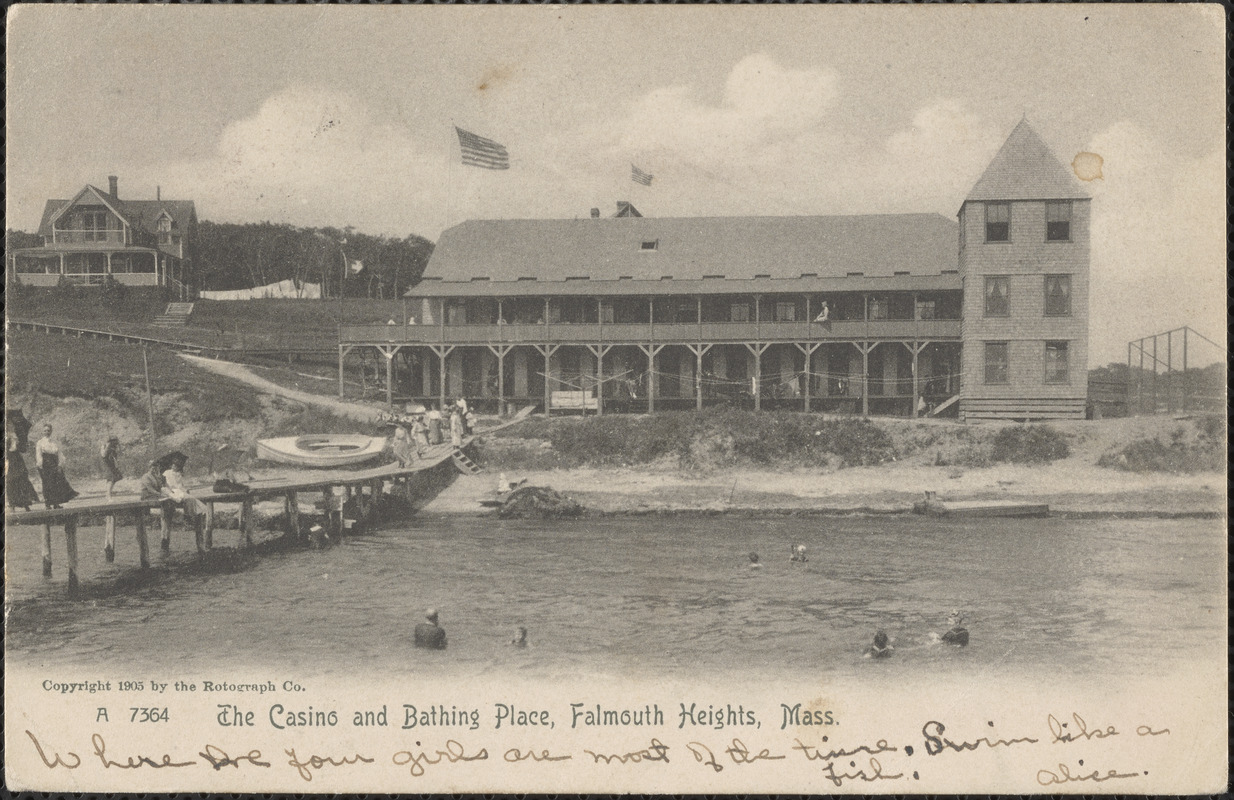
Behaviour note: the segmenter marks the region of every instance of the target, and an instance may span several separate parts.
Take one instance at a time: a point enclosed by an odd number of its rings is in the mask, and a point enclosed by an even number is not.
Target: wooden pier
[[[414,500],[416,480],[461,454],[451,443],[429,446],[417,462],[408,468],[395,464],[356,470],[301,470],[248,482],[246,492],[214,493],[209,485],[190,489],[191,496],[206,506],[206,516],[193,527],[198,554],[204,554],[212,548],[216,504],[237,504],[241,548],[251,547],[256,502],[283,499],[287,534],[299,535],[299,494],[318,492],[323,494],[325,510],[332,529],[343,534],[351,520],[344,519],[344,511],[350,501],[360,523],[369,519],[389,487],[389,494],[403,494],[409,501]],[[140,568],[150,567],[147,526],[153,512],[157,512],[161,552],[170,552],[171,520],[176,502],[165,498],[147,499],[131,496],[77,498],[60,508],[6,511],[5,525],[42,525],[43,578],[52,577],[52,526],[61,525],[65,534],[69,593],[78,590],[78,527],[81,516],[104,518],[103,552],[108,563],[115,560],[117,525],[130,522],[135,532]],[[464,448],[474,437],[466,438]]]

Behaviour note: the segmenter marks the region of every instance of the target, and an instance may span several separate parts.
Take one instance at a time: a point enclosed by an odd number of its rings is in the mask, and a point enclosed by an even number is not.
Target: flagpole
[[[445,212],[445,223],[444,228],[450,228],[450,209],[452,198],[452,179],[453,173],[452,166],[453,158],[454,140],[457,139],[457,129],[452,118],[451,121],[451,127],[455,132],[450,139],[447,148],[447,157],[446,161],[447,173],[447,196]]]

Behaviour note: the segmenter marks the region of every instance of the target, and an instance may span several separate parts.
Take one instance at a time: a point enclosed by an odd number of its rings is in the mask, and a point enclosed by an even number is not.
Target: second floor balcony
[[[775,322],[628,323],[470,324],[402,325],[398,324],[343,326],[340,333],[343,344],[434,344],[457,345],[513,344],[692,344],[906,340],[959,340],[961,323],[958,319],[865,319],[849,320]]]

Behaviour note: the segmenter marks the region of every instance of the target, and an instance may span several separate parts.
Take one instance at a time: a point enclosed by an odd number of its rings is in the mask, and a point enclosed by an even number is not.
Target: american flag
[[[632,181],[645,186],[650,186],[654,178],[654,175],[650,174],[631,164],[631,173]]]
[[[464,130],[455,126],[462,154],[462,163],[466,165],[495,170],[504,170],[509,169],[509,154],[505,147],[492,140],[485,138]]]

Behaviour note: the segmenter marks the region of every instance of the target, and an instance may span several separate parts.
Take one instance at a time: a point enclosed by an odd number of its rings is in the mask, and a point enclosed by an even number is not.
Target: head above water
[[[880,630],[875,635],[873,641],[875,647],[882,648],[886,648],[889,643],[889,639],[887,635],[884,631]]]
[[[436,609],[430,608],[425,611],[425,620],[432,625],[438,625],[438,613]]]
[[[759,558],[758,554],[754,552],[750,552],[748,556],[751,563],[759,563]]]
[[[955,626],[961,625],[964,621],[964,617],[959,610],[952,610],[948,616],[948,624]]]

